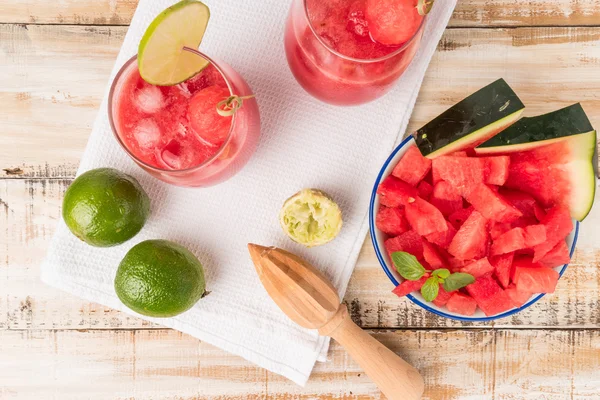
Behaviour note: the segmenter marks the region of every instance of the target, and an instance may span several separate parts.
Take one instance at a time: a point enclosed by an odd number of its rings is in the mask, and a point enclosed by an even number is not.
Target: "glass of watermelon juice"
[[[217,112],[217,104],[233,95],[240,97],[252,95],[251,89],[242,77],[228,65],[214,60],[199,52],[197,53],[209,61],[209,65],[198,74],[175,86],[157,86],[149,84],[140,77],[136,56],[127,61],[116,76],[110,90],[108,106],[110,123],[116,138],[128,155],[142,168],[157,179],[179,186],[201,187],[214,185],[231,177],[245,165],[256,149],[260,131],[260,123],[258,105],[254,98],[243,99],[243,106],[237,109],[233,115],[223,116]]]
[[[285,50],[289,66],[298,83],[311,95],[324,102],[336,105],[356,105],[365,103],[380,97],[389,91],[411,62],[419,46],[425,19],[416,9],[416,0],[293,0],[289,14],[285,31]],[[391,7],[403,15],[397,16],[400,23],[394,23],[393,32],[388,32],[391,26],[383,27],[378,24],[377,17]]]

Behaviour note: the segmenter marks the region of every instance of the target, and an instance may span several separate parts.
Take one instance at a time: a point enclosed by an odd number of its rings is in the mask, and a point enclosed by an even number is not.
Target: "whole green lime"
[[[117,296],[127,307],[140,314],[152,317],[172,317],[188,310],[205,294],[205,280],[203,266],[191,252],[181,245],[165,240],[147,240],[136,245],[125,255],[118,268],[115,279],[114,285]]]
[[[107,247],[121,244],[136,235],[144,225],[150,212],[150,202],[149,197],[135,178],[115,169],[109,168],[99,168],[88,171],[77,177],[67,190],[64,197],[62,213],[64,221],[73,234],[90,245],[101,247]]]

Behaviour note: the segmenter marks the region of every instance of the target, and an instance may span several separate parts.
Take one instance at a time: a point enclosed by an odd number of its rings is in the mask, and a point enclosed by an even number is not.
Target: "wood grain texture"
[[[39,269],[52,234],[59,219],[62,197],[71,180],[65,179],[0,179],[0,286],[2,290],[0,300],[0,329],[118,329],[151,328],[156,326],[106,307],[79,299],[42,284],[39,279]],[[577,252],[570,268],[561,280],[555,293],[545,297],[535,305],[514,316],[497,321],[493,326],[523,328],[544,327],[598,328],[600,324],[600,276],[598,272],[600,257],[595,231],[600,224],[600,207],[595,207],[581,230]],[[350,283],[345,299],[354,321],[364,328],[401,328],[422,327],[471,328],[485,326],[481,324],[465,324],[439,317],[425,311],[403,298],[397,298],[391,292],[393,286],[380,267],[368,238],[367,238]]]
[[[0,137],[0,177],[16,178],[45,177],[73,177],[107,84],[110,72],[125,33],[126,27],[43,26],[33,25],[0,25],[0,72],[4,78],[0,81],[0,105],[3,133]],[[467,95],[499,77],[504,77],[517,92],[527,106],[525,115],[548,112],[581,100],[593,123],[600,124],[600,76],[597,72],[600,67],[600,28],[520,28],[516,29],[455,29],[446,31],[429,68],[408,129],[416,129]],[[7,175],[1,168],[23,168],[24,175]]]
[[[236,356],[230,355],[196,339],[172,330],[104,331],[100,330],[60,331],[0,331],[0,398],[17,399],[160,399],[315,399],[382,399],[381,394],[358,366],[337,343],[333,342],[327,363],[318,363],[306,387],[301,388],[281,377],[259,368]],[[593,331],[524,331],[502,330],[450,331],[409,331],[375,333],[374,337],[416,366],[426,378],[425,400],[475,399],[535,400],[596,399],[600,382],[597,366],[600,361],[600,335]]]
[[[599,25],[600,5],[596,0],[538,0],[523,2],[508,0],[460,0],[449,26],[470,26],[474,27],[491,26],[586,25]],[[137,0],[99,0],[92,2],[83,2],[79,0],[65,0],[57,2],[49,2],[42,0],[5,0],[2,5],[2,12],[0,22],[11,23],[121,25],[128,25],[136,8]]]

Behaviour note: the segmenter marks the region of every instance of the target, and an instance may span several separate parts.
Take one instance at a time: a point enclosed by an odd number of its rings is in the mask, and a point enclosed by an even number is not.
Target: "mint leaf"
[[[421,293],[424,299],[429,302],[433,301],[437,296],[439,291],[439,287],[438,278],[434,277],[431,277],[426,280],[425,284],[421,287]]]
[[[414,256],[410,254],[405,252],[400,251],[398,252],[393,252],[391,256],[392,256],[392,260],[398,272],[404,279],[412,281],[416,281],[420,279],[424,275],[426,271],[424,267],[420,264]]]
[[[443,284],[444,289],[448,292],[454,291],[464,287],[474,282],[475,282],[475,278],[471,275],[466,273],[453,273],[447,278],[445,280]]]
[[[444,280],[450,276],[451,274],[449,270],[447,269],[437,269],[432,272],[432,276],[436,276]]]

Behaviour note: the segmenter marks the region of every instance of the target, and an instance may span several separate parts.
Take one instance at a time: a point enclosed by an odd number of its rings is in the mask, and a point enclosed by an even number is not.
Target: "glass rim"
[[[122,76],[134,62],[137,62],[137,54],[126,61],[115,76],[110,88],[108,100],[108,111],[109,123],[114,136],[120,145],[125,151],[135,162],[148,169],[160,173],[165,173],[173,175],[183,174],[195,171],[201,169],[220,157],[224,150],[230,142],[232,138],[236,119],[236,112],[232,116],[229,131],[227,137],[218,149],[215,154],[199,164],[185,169],[167,169],[158,167],[151,165],[137,157],[127,146],[120,137],[116,127],[113,115],[113,100],[116,90],[117,84]],[[221,75],[227,85],[230,95],[234,95],[233,91],[233,87],[229,79],[224,72],[215,61],[200,51],[186,47],[187,51],[190,51],[208,60],[210,64],[214,66]],[[203,72],[199,71],[197,75],[191,76],[188,80]]]
[[[322,46],[335,55],[346,60],[359,63],[372,63],[385,61],[405,51],[420,33],[423,28],[427,18],[427,13],[423,18],[418,28],[411,38],[402,45],[402,46],[391,53],[377,58],[357,58],[345,55],[339,52],[324,42],[320,35],[318,35],[313,26],[308,14],[307,0],[301,0],[303,4],[304,16],[312,33],[317,39]]]

